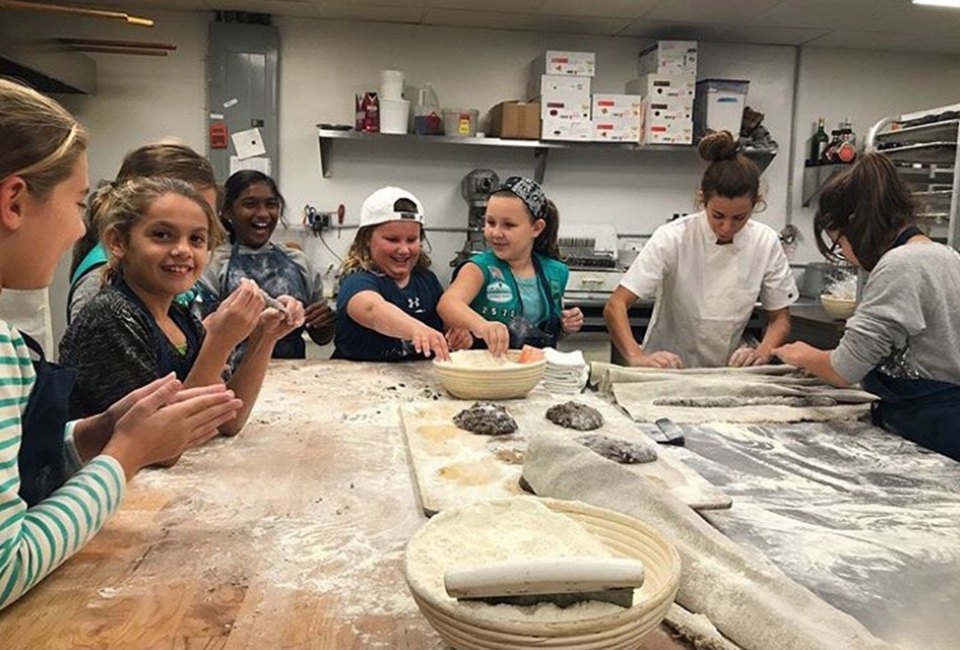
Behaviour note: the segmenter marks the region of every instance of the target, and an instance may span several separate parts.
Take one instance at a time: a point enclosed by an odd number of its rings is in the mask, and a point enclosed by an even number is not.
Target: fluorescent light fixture
[[[912,0],[913,4],[918,5],[955,8],[960,8],[960,0]]]

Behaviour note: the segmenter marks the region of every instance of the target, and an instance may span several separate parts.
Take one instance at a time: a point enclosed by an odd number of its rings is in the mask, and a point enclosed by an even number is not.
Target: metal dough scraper
[[[642,586],[644,579],[644,566],[640,561],[626,558],[594,557],[561,557],[531,560],[508,560],[475,567],[448,571],[444,577],[447,594],[459,600],[477,600],[493,604],[502,603],[525,606],[543,603],[553,603],[560,607],[567,607],[576,603],[591,600],[608,602],[627,608],[632,606],[634,590]]]

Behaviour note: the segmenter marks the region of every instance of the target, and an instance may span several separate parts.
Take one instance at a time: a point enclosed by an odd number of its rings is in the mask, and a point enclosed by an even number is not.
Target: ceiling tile
[[[724,25],[740,25],[746,23],[756,23],[759,16],[784,0],[662,0],[644,17],[653,20],[705,23]]]
[[[844,29],[850,26],[861,27],[863,21],[874,16],[884,3],[876,0],[786,0],[757,16],[761,25],[783,27],[800,27],[834,29]]]
[[[548,0],[540,7],[540,13],[557,15],[603,17],[616,17],[639,18],[656,5],[659,0],[594,0],[586,2],[582,0]]]
[[[940,35],[958,37],[960,33],[960,10],[954,9],[913,5],[908,2],[893,2],[889,0],[879,0],[877,12],[859,23],[857,27],[863,30],[914,34],[920,36],[935,36]]]
[[[346,2],[326,2],[320,5],[315,15],[327,19],[356,20],[361,21],[384,22],[420,23],[424,9],[417,6],[384,5],[361,4]]]
[[[917,37],[915,41],[902,48],[907,51],[931,53],[948,54],[953,55],[960,54],[960,40],[955,36],[937,36],[935,37]],[[956,60],[954,59],[947,64],[950,65],[956,65]]]
[[[736,26],[729,29],[723,34],[722,39],[728,42],[735,42],[777,45],[799,45],[828,33],[830,30],[807,28],[792,28],[749,26]]]
[[[620,32],[619,36],[643,37],[655,39],[700,40],[707,41],[720,39],[729,27],[705,24],[685,23],[662,21],[654,21],[645,19],[633,22]]]
[[[423,18],[423,24],[465,27],[545,32],[616,35],[628,25],[629,19],[603,18],[590,18],[519,14],[508,14],[495,12],[461,11],[457,10],[426,8]]]
[[[486,0],[480,3],[475,0],[427,0],[423,3],[429,8],[450,9],[468,11],[475,11],[479,9],[483,12],[524,13],[535,14],[548,0]]]
[[[803,45],[813,47],[825,47],[847,49],[866,49],[870,50],[889,49],[899,50],[906,49],[921,38],[914,35],[898,33],[877,32],[841,29],[833,31],[809,41]]]

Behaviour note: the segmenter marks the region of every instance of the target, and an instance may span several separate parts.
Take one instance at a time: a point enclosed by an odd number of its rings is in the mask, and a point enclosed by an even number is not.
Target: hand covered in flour
[[[668,368],[678,369],[683,368],[683,363],[679,356],[673,353],[665,351],[657,351],[649,354],[642,353],[638,356],[628,360],[629,365],[633,367],[649,367],[670,369]]]
[[[219,384],[184,390],[173,373],[131,393],[126,412],[117,420],[112,437],[102,452],[113,457],[122,465],[128,480],[141,468],[175,458],[188,448],[202,444],[217,434],[220,425],[235,418],[243,403],[223,385]]]
[[[253,334],[254,338],[260,337],[270,341],[277,341],[304,324],[305,318],[304,309],[302,303],[293,297],[286,295],[280,295],[277,300],[285,309],[286,313],[275,308],[268,308],[262,311],[259,317],[259,321]]]
[[[488,349],[494,357],[500,357],[504,355],[509,348],[510,336],[508,328],[505,324],[495,321],[485,321],[482,325],[473,330],[472,334],[476,337],[481,339],[485,342]]]
[[[773,350],[773,354],[787,364],[806,369],[809,368],[811,359],[814,354],[821,351],[805,343],[801,342],[794,342],[779,347]]]
[[[417,353],[421,354],[425,357],[430,357],[431,355],[440,360],[445,361],[449,361],[449,351],[446,337],[440,332],[431,328],[416,320],[410,339]]]
[[[237,288],[218,306],[217,310],[208,316],[204,322],[209,337],[231,350],[238,344],[248,338],[257,326],[259,322],[261,314],[264,310],[265,302],[258,285],[254,281],[247,279],[243,279]]]
[[[742,346],[733,353],[728,362],[728,366],[733,367],[742,367],[763,365],[768,364],[772,356],[772,353],[766,353],[758,349],[748,346]]]
[[[561,321],[562,329],[565,334],[575,333],[582,329],[584,322],[584,316],[580,308],[576,307],[563,310],[561,316],[562,316]]]
[[[473,346],[474,339],[468,330],[459,328],[452,328],[445,333],[449,350],[453,351],[469,349]]]

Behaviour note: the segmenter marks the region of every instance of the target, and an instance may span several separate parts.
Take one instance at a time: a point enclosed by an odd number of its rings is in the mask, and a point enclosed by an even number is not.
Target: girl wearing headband
[[[526,178],[510,177],[488,200],[485,218],[484,236],[491,249],[471,257],[456,271],[454,280],[444,294],[437,309],[447,325],[467,329],[477,338],[482,340],[494,355],[500,356],[509,348],[555,346],[559,335],[580,331],[584,317],[579,308],[563,310],[562,299],[570,271],[560,259],[558,243],[559,216],[555,205],[545,195],[540,185]]]
[[[699,142],[699,155],[710,163],[702,178],[698,198],[704,210],[659,227],[641,251],[604,307],[604,316],[615,346],[629,365],[669,368],[761,365],[769,362],[774,349],[784,342],[790,327],[789,306],[799,297],[795,280],[775,229],[751,219],[756,206],[762,202],[759,186],[760,171],[750,159],[737,152],[737,144],[728,131],[710,133]],[[641,347],[635,339],[628,318],[628,308],[639,299],[657,301]],[[755,347],[740,342],[758,299],[768,316],[764,339]]]

